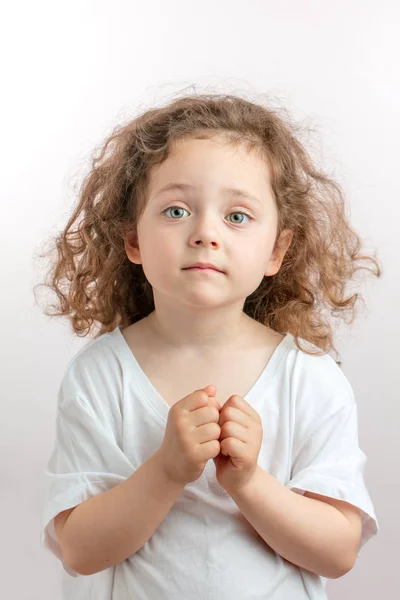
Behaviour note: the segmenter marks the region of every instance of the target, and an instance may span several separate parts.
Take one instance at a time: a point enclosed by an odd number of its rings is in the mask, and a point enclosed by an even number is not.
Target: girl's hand
[[[248,483],[257,469],[257,462],[263,437],[263,431],[261,419],[257,412],[241,397],[237,395],[232,395],[220,410],[219,424],[221,428],[220,439],[220,453],[213,459],[216,466],[216,477],[221,486],[228,492],[237,491]]]
[[[199,478],[203,471],[208,460],[217,456],[220,450],[219,438],[221,431],[218,424],[220,405],[215,398],[215,386],[210,385],[203,388],[196,390],[174,404],[169,411],[167,424],[162,444],[157,453],[161,467],[170,480],[184,485]]]

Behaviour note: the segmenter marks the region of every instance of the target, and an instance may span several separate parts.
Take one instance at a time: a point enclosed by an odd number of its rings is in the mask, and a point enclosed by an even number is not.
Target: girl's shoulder
[[[282,335],[260,324],[259,333],[265,336],[275,347],[272,357],[273,367],[272,371],[275,385],[281,399],[295,407],[296,412],[300,414],[331,412],[354,402],[354,394],[351,384],[342,369],[335,361],[331,355],[307,340],[300,337],[296,340],[295,336],[289,332]]]
[[[342,369],[336,362],[330,354],[325,352],[312,343],[300,337],[296,340],[295,336],[291,333],[287,333],[279,340],[275,339],[276,346],[273,357],[275,363],[274,372],[274,378],[281,398],[285,397],[285,401],[295,406],[298,413],[320,413],[338,410],[345,406],[354,403],[354,392],[349,380]]]
[[[105,397],[103,390],[107,390],[107,402],[112,406],[112,399],[119,397],[123,378],[124,360],[122,343],[121,339],[122,335],[118,326],[113,331],[106,333],[90,341],[74,354],[65,367],[60,387],[59,396],[60,404],[74,398],[78,398],[83,402],[89,404],[95,404]]]
[[[300,344],[302,348],[306,348],[307,352],[297,347],[294,336],[289,335],[289,351],[287,356],[286,377],[290,384],[290,390],[291,400],[294,405],[298,418],[317,422],[321,420],[328,419],[333,415],[343,410],[351,409],[355,402],[355,397],[352,385],[342,369],[329,353],[322,353],[320,348],[309,342],[300,338]]]
[[[98,337],[90,340],[71,357],[66,367],[66,371],[76,368],[90,368],[97,367],[99,368],[112,363],[114,359],[118,356],[122,333],[119,327],[117,327],[110,332],[104,333]]]

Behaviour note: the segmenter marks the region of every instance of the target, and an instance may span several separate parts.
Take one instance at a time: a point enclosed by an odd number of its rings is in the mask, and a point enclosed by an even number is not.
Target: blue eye
[[[172,210],[172,209],[176,211],[176,210],[180,211],[178,210],[186,210],[181,207],[175,206],[174,207],[170,207],[166,209],[166,210],[162,212],[165,213],[170,210]],[[186,212],[188,212],[187,210]]]
[[[246,213],[242,212],[233,212],[229,214],[236,215],[241,215],[246,217],[250,220],[252,220],[252,217]],[[243,223],[243,221],[234,221],[234,222],[239,224]]]
[[[162,214],[164,214],[171,210],[178,211],[180,210],[188,212],[184,208],[176,206],[172,206],[164,210]],[[253,220],[253,217],[252,217],[248,214],[244,212],[239,211],[235,211],[235,212],[230,213],[230,215],[241,215],[246,217],[250,220]],[[234,223],[239,224],[243,223],[243,220],[239,221],[235,220],[237,221],[233,221]],[[177,215],[178,217],[179,219],[179,215]]]

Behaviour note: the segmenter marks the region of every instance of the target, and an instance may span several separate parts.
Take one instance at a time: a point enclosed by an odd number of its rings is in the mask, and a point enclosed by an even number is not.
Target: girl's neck
[[[237,307],[230,310],[226,307],[212,311],[204,312],[200,315],[193,312],[185,312],[180,308],[175,311],[164,311],[159,308],[151,313],[146,319],[150,332],[159,343],[166,347],[189,350],[196,352],[210,352],[224,348],[235,348],[243,346],[249,337],[250,330],[254,331],[254,321],[242,311],[238,312]]]

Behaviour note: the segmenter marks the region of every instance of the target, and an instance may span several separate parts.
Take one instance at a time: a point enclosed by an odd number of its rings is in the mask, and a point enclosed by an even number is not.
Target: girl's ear
[[[133,263],[137,264],[141,264],[140,252],[138,242],[137,234],[134,232],[130,232],[125,235],[124,244],[127,256],[129,260]]]
[[[279,271],[284,257],[291,243],[293,236],[293,230],[283,230],[280,235],[279,240],[276,241],[275,246],[270,258],[265,275],[275,275]]]

